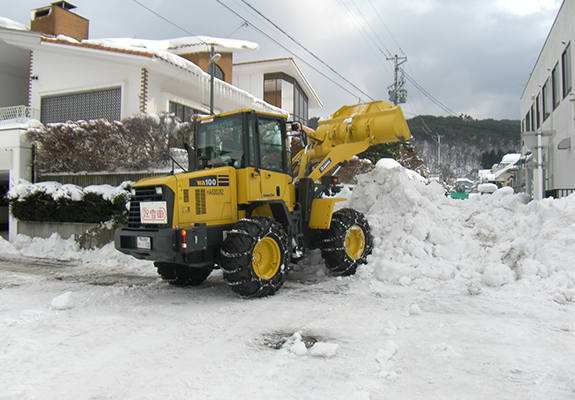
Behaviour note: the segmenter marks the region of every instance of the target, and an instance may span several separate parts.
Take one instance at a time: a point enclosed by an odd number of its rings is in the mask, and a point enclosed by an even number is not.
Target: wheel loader
[[[139,259],[152,260],[162,279],[179,286],[199,285],[218,267],[222,270],[224,280],[234,292],[244,297],[262,297],[275,293],[284,283],[291,261],[311,249],[320,249],[326,266],[336,275],[345,276],[353,274],[371,252],[372,238],[368,222],[363,214],[348,207],[334,212],[335,204],[346,199],[331,197],[341,186],[335,170],[373,144],[410,140],[411,135],[400,107],[381,101],[376,101],[341,108],[327,119],[321,120],[315,131],[296,123],[288,123],[285,116],[245,109],[196,119],[192,144],[186,146],[189,154],[189,172],[142,179],[132,186],[128,224],[115,231],[115,248]],[[290,152],[290,141],[299,136],[303,148],[293,158]]]

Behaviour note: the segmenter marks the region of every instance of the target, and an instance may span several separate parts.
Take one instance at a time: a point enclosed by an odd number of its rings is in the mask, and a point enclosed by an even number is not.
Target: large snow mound
[[[575,195],[564,198],[532,201],[523,194],[515,194],[503,188],[490,195],[475,196],[467,200],[457,200],[446,196],[442,187],[434,182],[427,184],[422,179],[414,179],[414,172],[382,159],[371,173],[358,176],[359,183],[350,194],[348,205],[365,214],[369,221],[374,239],[373,253],[368,259],[368,266],[376,279],[403,285],[433,281],[466,280],[470,285],[480,283],[491,286],[499,286],[522,280],[541,282],[543,287],[561,299],[571,300],[575,293],[575,273],[568,249],[572,247],[575,240]]]

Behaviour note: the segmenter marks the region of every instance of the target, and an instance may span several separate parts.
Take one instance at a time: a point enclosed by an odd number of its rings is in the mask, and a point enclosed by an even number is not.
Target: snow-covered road
[[[574,268],[571,257],[574,238],[575,198],[526,203],[521,197],[505,193],[463,202],[448,199],[436,188],[410,179],[403,170],[381,166],[363,180],[349,197],[351,205],[366,213],[375,236],[374,253],[355,276],[343,278],[330,276],[316,251],[294,266],[283,288],[275,296],[245,301],[231,292],[216,270],[200,288],[175,288],[159,280],[151,263],[130,258],[115,251],[111,245],[95,251],[82,251],[70,240],[20,238],[14,245],[0,239],[0,399],[359,399],[570,399],[575,397],[575,359]]]
[[[471,296],[465,287],[450,281],[426,291],[414,286],[399,286],[376,281],[366,284],[366,277],[336,278],[321,276],[324,270],[307,266],[292,274],[284,288],[277,295],[266,299],[243,300],[231,293],[217,272],[201,288],[183,289],[172,287],[156,279],[154,268],[143,266],[139,279],[127,284],[134,271],[108,276],[94,262],[88,266],[45,267],[47,272],[39,272],[39,264],[16,272],[2,263],[0,270],[0,336],[2,340],[0,398],[5,399],[105,399],[155,399],[160,398],[233,399],[382,399],[386,398],[489,399],[531,398],[568,399],[575,394],[575,320],[570,305],[560,305],[543,293],[519,285],[484,289],[480,295]],[[301,343],[298,333],[310,342],[333,345],[315,355]]]

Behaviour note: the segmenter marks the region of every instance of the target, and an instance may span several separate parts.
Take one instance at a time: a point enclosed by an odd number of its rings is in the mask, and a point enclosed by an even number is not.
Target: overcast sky
[[[424,90],[454,114],[468,114],[475,118],[520,119],[519,99],[563,0],[259,0],[245,0],[326,64],[354,85],[347,82],[284,35],[240,0],[72,0],[78,14],[90,20],[90,38],[131,37],[146,39],[163,39],[194,35],[200,35],[253,41],[261,46],[256,53],[235,55],[234,62],[285,57],[293,57],[316,91],[324,105],[323,109],[310,109],[310,116],[326,116],[342,105],[373,99],[388,101],[387,87],[393,83],[393,64],[385,58],[393,55],[406,56],[408,61],[401,67]],[[0,15],[29,26],[31,10],[47,5],[56,0],[0,0]],[[438,106],[408,81],[408,102],[402,106],[407,118],[420,114],[449,115],[448,111]],[[224,7],[221,2],[234,10],[241,17]],[[280,42],[281,46],[257,30]],[[245,19],[249,26],[241,26]]]

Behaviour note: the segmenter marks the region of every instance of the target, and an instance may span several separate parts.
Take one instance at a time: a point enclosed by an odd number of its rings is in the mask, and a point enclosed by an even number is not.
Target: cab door
[[[290,209],[292,208],[290,190],[289,185],[293,180],[289,172],[289,160],[287,148],[287,140],[285,130],[285,121],[283,118],[264,115],[258,115],[256,126],[257,138],[259,154],[259,163],[262,197],[271,200],[284,200]]]

